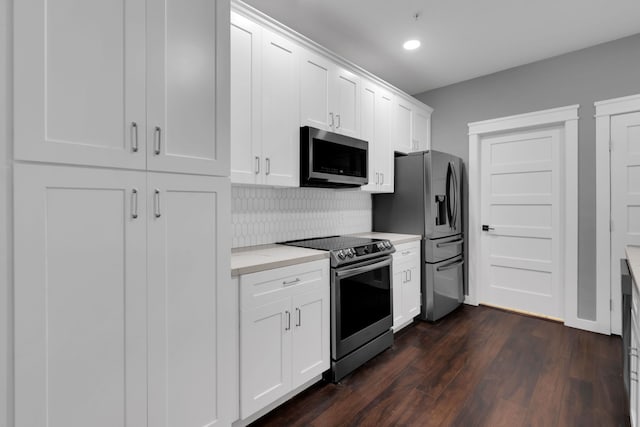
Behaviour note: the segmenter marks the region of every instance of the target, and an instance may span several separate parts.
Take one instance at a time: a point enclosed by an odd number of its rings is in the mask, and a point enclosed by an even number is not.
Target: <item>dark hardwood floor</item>
[[[569,328],[557,323],[485,307],[464,306],[436,324],[417,322],[396,334],[394,346],[363,366],[336,385],[324,382],[315,385],[255,422],[252,426],[555,426],[629,426],[622,379],[621,338],[616,336],[605,336]]]

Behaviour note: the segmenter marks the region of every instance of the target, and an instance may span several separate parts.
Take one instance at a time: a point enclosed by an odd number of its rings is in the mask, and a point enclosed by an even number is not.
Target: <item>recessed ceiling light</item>
[[[409,50],[414,50],[420,47],[421,43],[419,40],[413,39],[405,42],[404,41],[403,47],[404,49]]]

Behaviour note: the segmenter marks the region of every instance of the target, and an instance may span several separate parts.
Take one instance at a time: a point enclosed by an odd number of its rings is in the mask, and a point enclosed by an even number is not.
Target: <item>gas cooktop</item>
[[[281,243],[282,244],[312,249],[329,251],[331,254],[331,266],[335,267],[359,261],[385,256],[395,252],[395,249],[389,240],[357,237],[353,236],[332,236],[326,237],[296,240]]]

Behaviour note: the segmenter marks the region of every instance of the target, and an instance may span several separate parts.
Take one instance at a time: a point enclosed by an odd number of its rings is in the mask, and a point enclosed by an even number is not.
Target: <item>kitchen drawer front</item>
[[[404,259],[407,259],[412,256],[420,256],[420,241],[416,241],[412,242],[395,245],[396,252],[393,255],[394,261],[398,262]]]
[[[462,234],[460,234],[444,238],[425,240],[425,261],[429,263],[434,263],[449,259],[455,256],[463,254],[463,247],[464,239]]]
[[[249,274],[240,276],[240,308],[244,310],[253,308],[287,297],[329,286],[329,259],[324,259],[316,261]]]

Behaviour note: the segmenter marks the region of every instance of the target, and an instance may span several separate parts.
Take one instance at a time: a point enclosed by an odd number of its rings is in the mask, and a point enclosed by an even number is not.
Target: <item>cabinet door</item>
[[[191,0],[149,0],[147,17],[148,29],[147,60],[148,165],[148,170],[229,176],[229,73],[228,69],[229,39],[229,1]]]
[[[413,144],[412,149],[418,151],[422,151],[430,149],[430,113],[426,111],[416,107],[413,112],[413,135],[412,140]]]
[[[379,174],[379,192],[394,193],[394,151],[392,145],[392,115],[393,99],[391,93],[384,91],[380,91],[376,100],[376,137],[375,141],[376,145],[376,163]]]
[[[293,297],[292,327],[293,331],[293,367],[292,388],[298,387],[329,368],[330,349],[329,332],[330,319],[329,296],[329,287],[325,286],[321,289]]]
[[[16,1],[14,7],[14,67],[15,159],[139,169],[145,168],[145,1],[139,0],[112,1],[108,0],[89,1],[59,0],[52,2],[36,0],[32,1]]]
[[[409,320],[420,314],[421,306],[421,288],[420,265],[420,258],[413,255],[406,265],[407,275],[406,281],[403,286],[403,300],[402,304],[404,312],[406,316],[406,320]]]
[[[297,47],[290,41],[274,33],[264,30],[263,34],[262,67],[262,137],[264,161],[265,184],[277,186],[299,186],[299,125],[298,68]]]
[[[339,133],[356,138],[360,137],[360,117],[359,113],[360,105],[360,77],[347,70],[343,69],[339,67],[335,67],[335,76],[333,83],[333,91],[330,95],[333,105],[332,110],[335,116],[335,121],[334,130]]]
[[[398,96],[395,96],[394,109],[394,117],[395,121],[394,126],[394,150],[406,153],[411,152],[412,142],[412,106],[409,102]]]
[[[228,303],[233,298],[230,287],[229,231],[230,216],[229,205],[230,181],[226,178],[153,173],[148,175],[150,194],[148,201],[148,244],[149,356],[149,425],[160,427],[229,425],[232,420],[228,412],[232,405],[231,397],[225,388],[233,378],[228,368],[232,363],[229,342],[233,340],[228,324],[234,314]]]
[[[146,358],[146,240],[145,173],[139,172],[18,164],[15,168],[15,403],[16,427],[46,426],[57,427],[135,427],[147,425],[146,404],[147,381]]]
[[[260,181],[261,173],[261,94],[261,30],[260,26],[240,15],[232,12],[231,16],[230,39],[230,71],[231,95],[230,104],[231,126],[230,130],[231,150],[231,180],[235,183],[253,184]]]
[[[300,56],[300,110],[301,126],[309,126],[328,131],[332,131],[335,124],[335,112],[330,111],[330,87],[332,80],[333,65],[329,60],[302,48]]]
[[[378,140],[376,132],[376,121],[378,89],[377,86],[367,82],[362,85],[361,104],[361,131],[360,138],[368,142],[368,185],[361,187],[362,190],[375,192],[378,188],[379,181],[378,156]]]
[[[249,310],[241,311],[240,318],[240,348],[241,360],[240,364],[241,390],[241,418],[244,419],[285,394],[291,390],[291,329],[292,325],[291,308],[291,298],[286,298]]]

